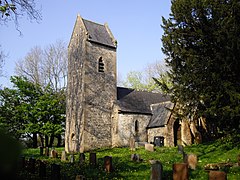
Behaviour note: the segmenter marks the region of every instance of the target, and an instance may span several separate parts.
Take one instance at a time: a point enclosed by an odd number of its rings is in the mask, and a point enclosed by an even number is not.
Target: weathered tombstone
[[[61,161],[66,161],[66,151],[62,151],[61,157]]]
[[[139,154],[132,154],[131,156],[131,160],[137,162],[139,162],[143,160],[141,159]]]
[[[185,163],[187,163],[189,168],[195,170],[197,165],[197,155],[193,154],[189,154],[188,156],[187,154],[187,162]]]
[[[149,151],[154,152],[154,145],[152,144],[145,144],[145,150]]]
[[[79,163],[82,164],[85,162],[85,154],[84,153],[80,153],[79,158]]]
[[[153,180],[162,180],[163,178],[163,168],[162,164],[158,161],[151,161],[151,174],[150,179]]]
[[[56,150],[52,149],[54,150],[51,150],[50,157],[54,158],[58,158],[58,154]]]
[[[39,176],[41,179],[45,177],[46,177],[46,164],[42,161],[40,161],[39,168]]]
[[[70,154],[70,163],[74,163],[75,159],[75,158],[74,154]]]
[[[135,148],[139,148],[139,143],[137,142],[135,142]]]
[[[173,180],[187,180],[189,179],[188,168],[188,164],[186,163],[177,163],[173,164]]]
[[[75,180],[85,180],[85,177],[82,175],[77,175]]]
[[[60,165],[56,164],[52,164],[51,167],[51,179],[54,180],[60,180],[60,176],[61,178],[60,173]]]
[[[188,154],[187,154],[184,152],[182,153],[183,157],[183,161],[184,163],[188,163]]]
[[[49,148],[47,146],[45,149],[45,156],[49,156]]]
[[[178,145],[178,152],[179,154],[183,154],[184,152],[184,147],[182,145]]]
[[[96,161],[96,153],[91,152],[90,155],[90,159],[89,157],[90,163],[91,165],[96,166],[97,162]]]
[[[29,157],[29,172],[31,173],[35,173],[35,169],[36,159],[35,160],[32,156],[30,159]]]
[[[108,173],[113,171],[112,158],[111,156],[105,156],[104,159],[104,168],[107,173],[108,171]]]
[[[40,150],[40,156],[43,156],[43,147],[41,145]]]
[[[226,180],[227,178],[227,176],[225,172],[219,171],[209,171],[209,180]]]
[[[131,151],[135,151],[135,140],[132,136],[129,141],[129,146]]]

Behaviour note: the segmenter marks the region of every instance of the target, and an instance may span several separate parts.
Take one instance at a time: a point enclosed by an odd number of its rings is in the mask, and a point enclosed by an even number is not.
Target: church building
[[[68,49],[68,75],[67,98],[66,120],[65,143],[65,150],[68,152],[82,152],[98,148],[107,147],[120,147],[129,146],[129,138],[135,138],[135,142],[145,142],[168,146],[173,146],[177,144],[177,141],[181,140],[181,132],[187,131],[187,128],[181,130],[181,125],[172,114],[170,110],[174,108],[174,104],[170,102],[170,97],[159,93],[154,93],[142,91],[121,87],[117,87],[117,64],[116,60],[117,46],[117,42],[107,24],[102,25],[85,19],[78,15],[75,24],[70,41]]]

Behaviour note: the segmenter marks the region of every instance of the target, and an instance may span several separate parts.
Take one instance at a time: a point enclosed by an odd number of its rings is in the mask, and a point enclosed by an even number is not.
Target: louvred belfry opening
[[[100,72],[104,72],[104,63],[102,59],[102,57],[99,58],[98,67],[98,71]]]

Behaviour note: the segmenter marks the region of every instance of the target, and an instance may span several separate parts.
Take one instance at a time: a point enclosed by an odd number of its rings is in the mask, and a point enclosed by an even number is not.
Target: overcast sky
[[[117,69],[123,80],[129,71],[141,71],[148,64],[158,61],[163,60],[164,56],[161,50],[161,38],[163,31],[161,27],[162,21],[162,16],[168,17],[170,10],[171,0],[121,0],[117,1],[111,0],[41,0],[37,1],[37,6],[41,9],[42,19],[39,23],[31,22],[26,18],[19,19],[20,29],[23,35],[19,37],[19,32],[15,29],[15,25],[13,23],[9,23],[6,25],[0,25],[0,43],[4,51],[8,56],[5,63],[4,69],[6,77],[4,78],[0,78],[0,83],[4,86],[10,86],[9,79],[14,73],[15,62],[25,57],[32,47],[37,46],[45,47],[50,44],[54,43],[58,40],[64,40],[68,45],[73,28],[78,13],[85,19],[93,21],[102,24],[107,22],[115,38],[118,42],[117,57],[118,65]]]

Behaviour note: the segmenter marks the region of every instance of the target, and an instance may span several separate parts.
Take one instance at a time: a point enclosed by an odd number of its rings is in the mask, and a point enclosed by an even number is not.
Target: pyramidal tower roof
[[[88,36],[88,40],[91,42],[92,42],[103,45],[110,47],[115,48],[117,47],[117,43],[108,26],[106,23],[104,25],[93,22],[82,18],[82,20],[87,31]]]

